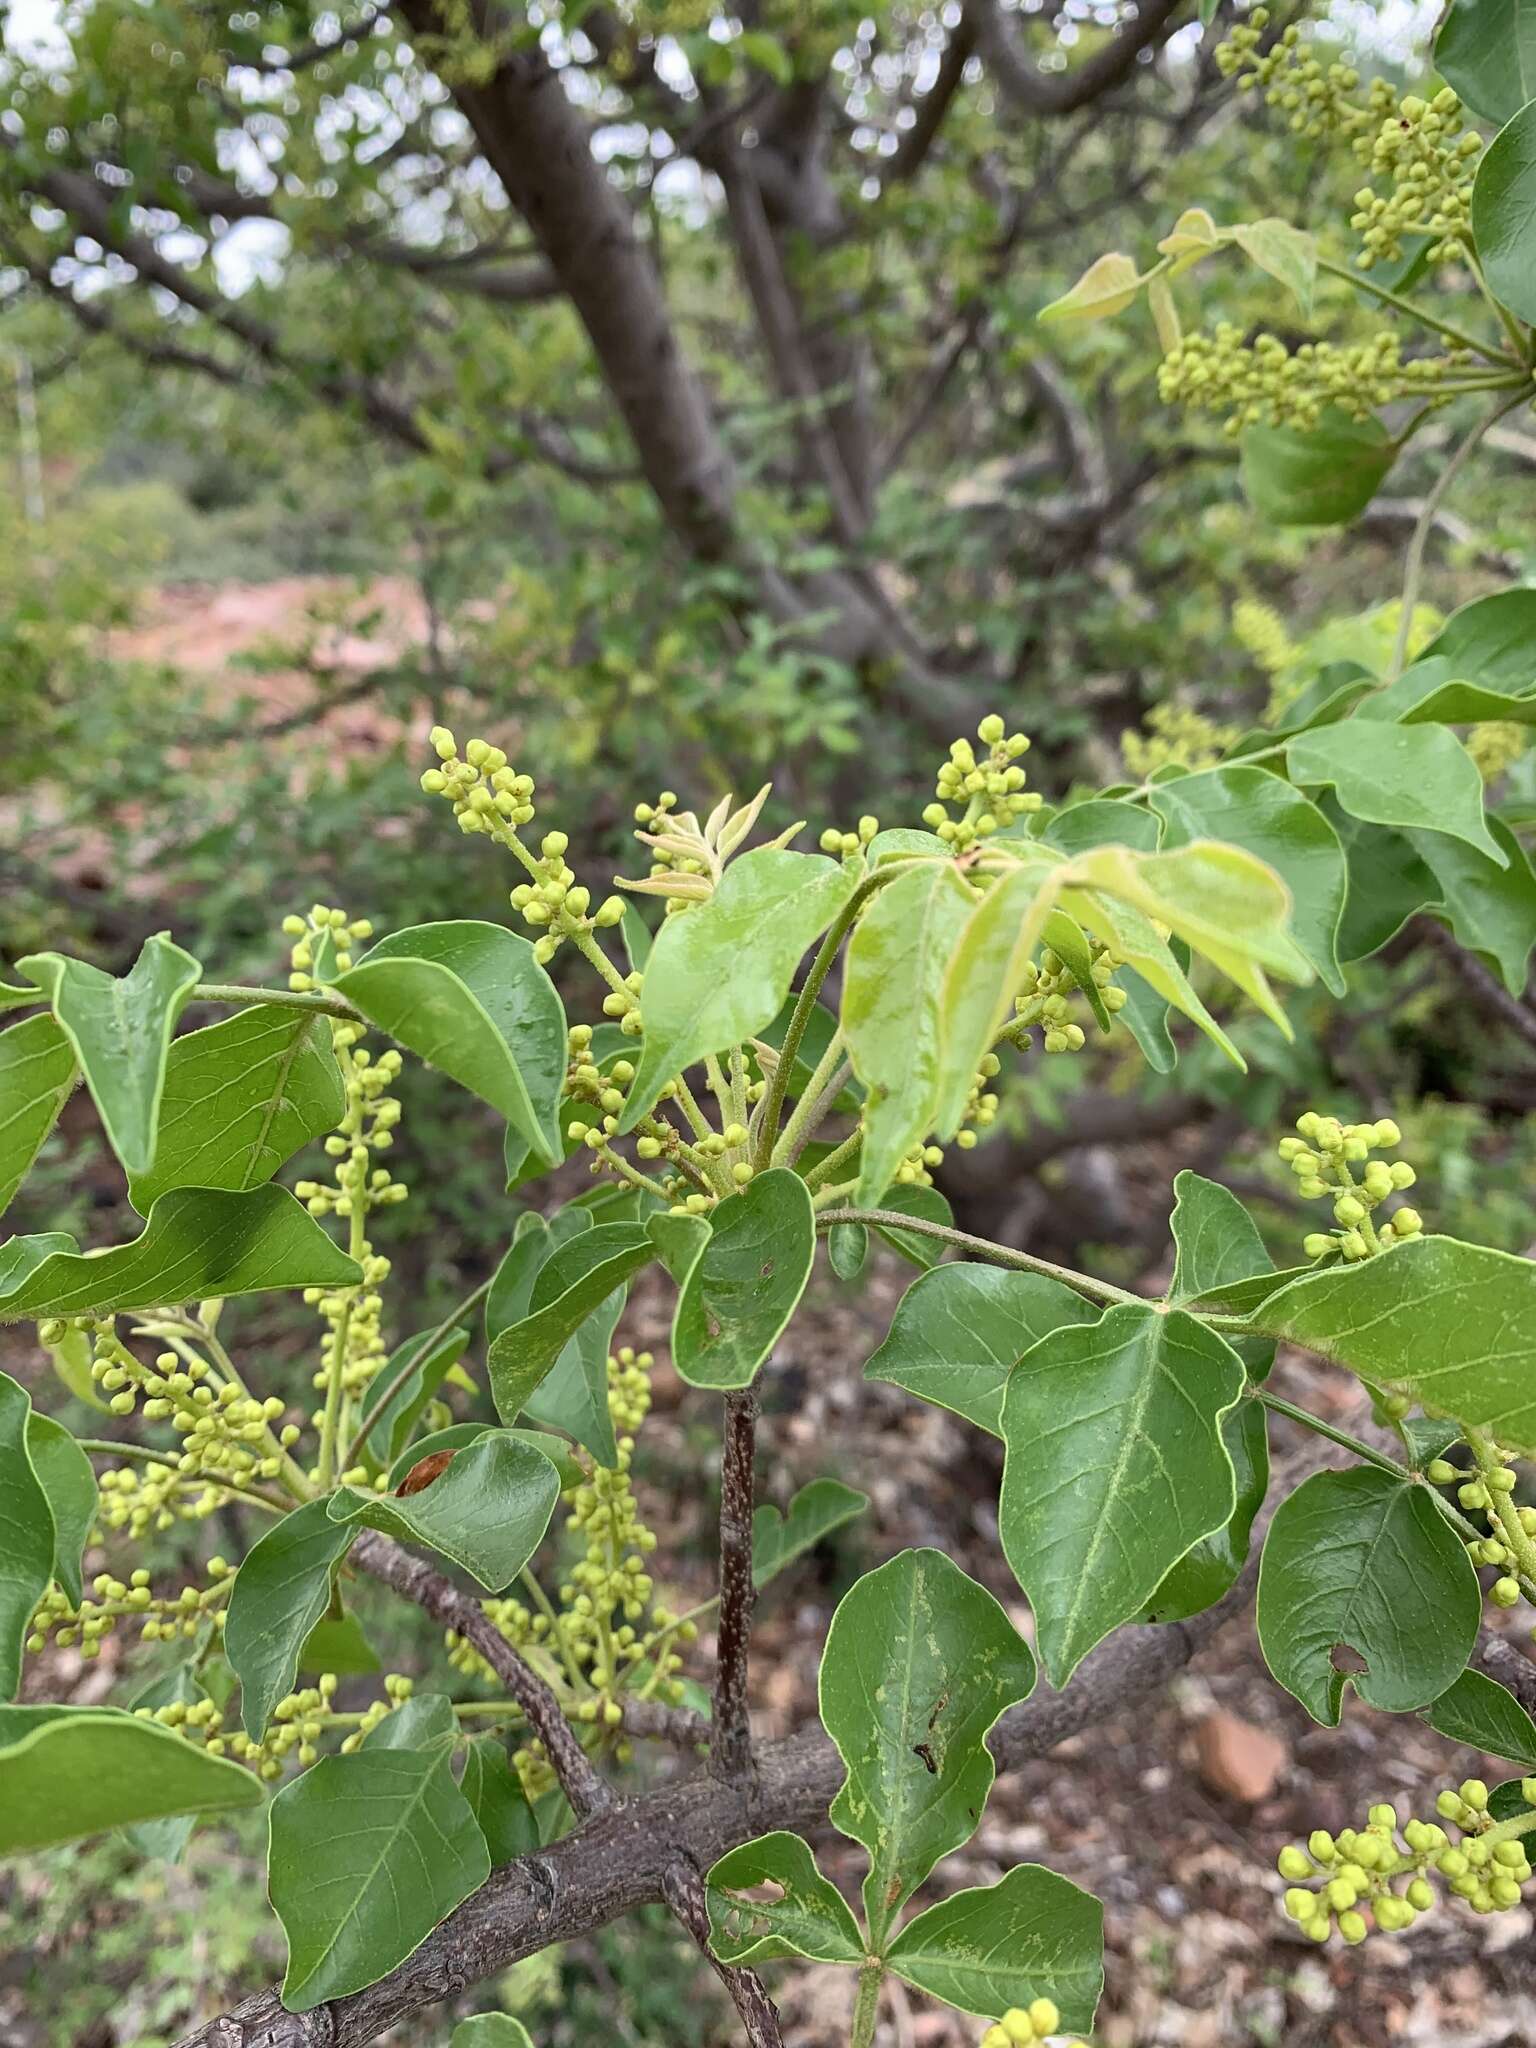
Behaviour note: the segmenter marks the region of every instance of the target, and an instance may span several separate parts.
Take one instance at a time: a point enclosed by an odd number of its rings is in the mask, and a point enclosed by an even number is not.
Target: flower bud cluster
[[[78,1647],[81,1656],[90,1660],[99,1655],[102,1641],[124,1620],[138,1627],[143,1640],[153,1642],[195,1637],[208,1621],[222,1627],[223,1615],[220,1604],[227,1595],[227,1566],[215,1573],[216,1558],[209,1565],[210,1585],[202,1590],[189,1584],[172,1596],[158,1596],[153,1593],[149,1571],[139,1568],[125,1582],[104,1571],[93,1579],[90,1592],[76,1606],[56,1583],[49,1587],[34,1609],[25,1643],[28,1653],[37,1654],[52,1640],[58,1648]]]
[[[1026,2008],[1011,2008],[1004,2012],[999,2021],[984,2031],[978,2048],[1030,2048],[1030,2044],[1045,2042],[1060,2031],[1060,2014],[1057,2005],[1048,1997],[1038,1997]],[[1081,2044],[1070,2044],[1070,2048],[1081,2048]]]
[[[193,1518],[210,1513],[224,1499],[217,1482],[243,1487],[279,1476],[283,1452],[299,1433],[291,1424],[275,1435],[285,1404],[274,1395],[258,1401],[236,1382],[224,1377],[187,1343],[183,1350],[165,1349],[147,1366],[116,1335],[112,1318],[94,1324],[95,1351],[90,1376],[107,1396],[110,1412],[123,1418],[139,1410],[148,1422],[168,1421],[184,1442],[175,1463],[137,1473],[130,1469],[103,1472],[100,1481],[100,1512],[104,1524],[140,1536],[168,1527],[177,1513]],[[202,1492],[194,1502],[172,1500],[191,1483],[200,1483]]]
[[[294,912],[282,920],[282,931],[294,941],[290,955],[289,987],[297,992],[310,992],[334,975],[347,971],[354,963],[353,945],[371,938],[374,926],[367,919],[349,920],[344,910],[316,903],[304,917]]]
[[[1144,780],[1164,766],[1176,765],[1195,772],[1215,766],[1240,734],[1238,727],[1218,724],[1187,705],[1166,701],[1153,707],[1145,716],[1143,733],[1127,732],[1122,736],[1122,752],[1128,774]]]
[[[1362,251],[1356,262],[1367,271],[1378,261],[1397,261],[1402,255],[1402,236],[1428,234],[1438,238],[1428,253],[1431,261],[1456,260],[1470,241],[1470,201],[1476,160],[1483,148],[1479,135],[1465,129],[1459,97],[1447,86],[1427,102],[1416,94],[1407,95],[1381,120],[1368,151],[1372,178],[1391,181],[1391,192],[1383,198],[1370,184],[1356,193],[1351,225],[1361,233]],[[1357,155],[1366,156],[1364,145],[1357,142]]]
[[[1276,336],[1262,332],[1250,343],[1237,325],[1222,321],[1211,334],[1190,332],[1161,359],[1158,372],[1159,395],[1164,402],[1223,416],[1225,432],[1235,435],[1247,426],[1261,424],[1315,428],[1327,407],[1361,420],[1379,406],[1409,396],[1432,400],[1442,395],[1446,372],[1465,360],[1465,351],[1403,361],[1399,336],[1385,329],[1362,343],[1305,342],[1292,351]]]
[[[1277,1867],[1290,1886],[1284,1894],[1285,1911],[1311,1940],[1325,1943],[1335,1928],[1347,1944],[1358,1944],[1372,1931],[1403,1932],[1436,1903],[1435,1877],[1480,1915],[1517,1906],[1532,1872],[1520,1832],[1493,1821],[1488,1812],[1489,1792],[1483,1781],[1470,1780],[1437,1796],[1436,1813],[1456,1828],[1460,1839],[1453,1842],[1443,1825],[1411,1818],[1400,1827],[1395,1807],[1385,1803],[1371,1807],[1364,1830],[1344,1829],[1336,1839],[1323,1829],[1313,1832],[1305,1849],[1292,1845],[1281,1852]],[[1526,1803],[1536,1805],[1536,1778],[1521,1785]]]
[[[938,773],[935,799],[922,813],[924,823],[958,853],[963,853],[1020,816],[1040,809],[1043,799],[1036,793],[1026,791],[1026,772],[1018,762],[1031,743],[1023,733],[1008,734],[1002,717],[991,713],[980,721],[977,732],[985,750],[979,759],[970,740],[956,739]],[[962,810],[958,819],[949,815],[954,807]]]
[[[1500,1574],[1486,1590],[1493,1605],[1513,1609],[1523,1596],[1519,1573],[1528,1567],[1536,1540],[1536,1508],[1517,1506],[1513,1498],[1518,1476],[1497,1445],[1474,1432],[1473,1447],[1478,1469],[1471,1474],[1442,1456],[1429,1461],[1424,1474],[1432,1485],[1457,1488],[1457,1501],[1466,1515],[1485,1518],[1488,1534],[1468,1540],[1465,1547],[1474,1568],[1489,1568]]]
[[[818,843],[823,851],[830,854],[848,856],[860,853],[876,836],[880,830],[878,818],[867,814],[859,819],[856,832],[845,832],[831,826],[821,833]]]
[[[1232,27],[1214,55],[1217,67],[1226,77],[1235,77],[1240,90],[1259,90],[1270,104],[1285,115],[1293,132],[1311,139],[1345,137],[1353,139],[1369,126],[1372,114],[1350,98],[1360,85],[1359,72],[1341,61],[1324,66],[1311,43],[1302,38],[1296,25],[1289,25],[1266,51],[1262,40],[1270,19],[1268,8],[1258,7]],[[1380,95],[1380,81],[1371,90],[1373,112]],[[1384,88],[1388,104],[1391,97],[1389,86]]]
[[[1528,741],[1527,729],[1511,720],[1482,721],[1472,727],[1466,739],[1466,748],[1486,785],[1494,784],[1525,752]]]
[[[1043,1051],[1052,1055],[1081,1051],[1086,1041],[1085,1029],[1074,1018],[1074,1006],[1087,1015],[1075,976],[1054,951],[1046,947],[1037,962],[1028,963],[1021,975],[1021,991],[1014,998],[1015,1018],[1003,1035],[1022,1048],[1029,1043],[1031,1027],[1041,1028]],[[1108,1011],[1114,1013],[1125,1006],[1126,992],[1112,982],[1118,963],[1109,947],[1097,939],[1089,939],[1093,980]]]
[[[321,1739],[344,1729],[348,1731],[339,1745],[341,1754],[353,1754],[365,1738],[411,1697],[414,1687],[410,1677],[390,1672],[383,1677],[384,1695],[359,1712],[338,1712],[333,1704],[339,1681],[335,1673],[321,1673],[316,1684],[290,1693],[276,1703],[267,1729],[259,1741],[238,1728],[226,1732],[223,1713],[211,1699],[135,1710],[139,1718],[152,1720],[200,1744],[212,1755],[229,1757],[249,1767],[266,1782],[278,1779],[291,1757],[304,1769],[319,1761]]]
[[[1421,1234],[1424,1223],[1416,1210],[1404,1206],[1377,1222],[1372,1215],[1382,1204],[1416,1184],[1417,1175],[1406,1161],[1389,1162],[1371,1157],[1373,1151],[1392,1150],[1402,1143],[1399,1127],[1390,1119],[1344,1126],[1335,1118],[1308,1111],[1297,1120],[1298,1136],[1281,1139],[1277,1150],[1297,1179],[1298,1193],[1305,1199],[1331,1199],[1337,1231],[1313,1233],[1304,1238],[1303,1249],[1309,1258],[1339,1257],[1354,1262]],[[1363,1167],[1358,1179],[1352,1168]]]

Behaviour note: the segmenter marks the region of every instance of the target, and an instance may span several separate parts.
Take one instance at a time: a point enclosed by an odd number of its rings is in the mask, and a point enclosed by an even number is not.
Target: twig
[[[1430,918],[1419,918],[1415,929],[1446,961],[1467,987],[1489,1011],[1530,1045],[1536,1046],[1536,1010],[1519,997],[1512,995],[1490,970],[1460,943],[1447,928]]]
[[[351,1561],[393,1588],[471,1644],[521,1706],[578,1818],[611,1812],[619,1803],[614,1791],[599,1774],[578,1741],[555,1696],[483,1612],[479,1602],[453,1585],[446,1577],[378,1531],[364,1531],[351,1547]]]
[[[752,1527],[757,1397],[750,1387],[725,1396],[719,1524],[719,1570],[720,1604],[713,1703],[714,1734],[709,1767],[719,1775],[735,1781],[750,1780],[753,1768],[747,1689],[750,1628],[755,1595],[752,1567]]]
[[[998,1245],[965,1232],[898,1211],[878,1209],[834,1208],[817,1213],[818,1232],[840,1223],[864,1224],[874,1228],[931,1237],[983,1261],[1016,1270],[1035,1272],[1057,1280],[1083,1294],[1108,1304],[1129,1303],[1144,1305],[1145,1298],[1031,1254]]]
[[[724,1964],[714,1957],[709,1945],[709,1920],[703,1884],[697,1869],[681,1856],[668,1866],[662,1877],[663,1897],[669,1908],[696,1943],[730,1995],[745,2028],[751,2048],[783,2048],[777,2011],[756,1974],[748,1969]]]
[[[342,1470],[355,1465],[371,1432],[393,1399],[422,1362],[429,1358],[439,1343],[463,1316],[471,1313],[490,1290],[491,1282],[489,1277],[462,1299],[416,1348],[397,1371],[375,1396],[357,1429],[342,1462]]]

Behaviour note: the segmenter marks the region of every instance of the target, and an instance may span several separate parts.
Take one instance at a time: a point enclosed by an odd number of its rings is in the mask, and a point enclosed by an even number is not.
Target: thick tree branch
[[[818,1726],[759,1749],[753,1790],[704,1772],[615,1808],[544,1851],[502,1867],[405,1962],[377,1985],[304,2014],[286,2013],[274,1992],[259,1993],[187,2037],[179,2048],[360,2048],[386,2028],[556,1942],[576,1939],[664,1895],[667,1872],[680,1857],[694,1870],[705,1871],[729,1849],[770,1828],[809,1829],[823,1822],[845,1767]],[[1073,1735],[1133,1708],[1181,1668],[1223,1624],[1245,1608],[1255,1574],[1250,1570],[1219,1605],[1186,1623],[1123,1629],[1092,1653],[1063,1692],[1042,1689],[1003,1718],[989,1742],[1001,1769],[1009,1769],[1045,1754]]]
[[[969,18],[963,18],[948,38],[933,85],[914,105],[914,123],[903,132],[895,152],[888,159],[881,177],[882,189],[910,179],[922,167],[962,83],[966,67],[976,48],[975,25]]]

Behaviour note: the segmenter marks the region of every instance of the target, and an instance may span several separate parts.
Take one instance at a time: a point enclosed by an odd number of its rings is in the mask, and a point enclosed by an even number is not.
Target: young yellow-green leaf
[[[1480,1672],[1468,1668],[1422,1712],[1425,1722],[1451,1740],[1522,1765],[1528,1771],[1536,1771],[1536,1722],[1506,1688]]]
[[[540,1845],[537,1820],[502,1740],[494,1736],[479,1736],[467,1745],[461,1787],[486,1842],[493,1869],[535,1851]]]
[[[706,1878],[711,1950],[722,1962],[748,1966],[798,1955],[823,1963],[859,1965],[866,1954],[857,1921],[839,1892],[820,1871],[810,1846],[797,1835],[781,1831],[762,1836],[727,1853],[712,1866]],[[749,1896],[763,1886],[773,1886],[776,1896],[766,1898]]]
[[[110,1413],[109,1405],[102,1395],[91,1375],[93,1356],[92,1340],[85,1330],[70,1324],[57,1342],[40,1342],[59,1381],[70,1394],[101,1413]],[[60,1232],[60,1249],[74,1250],[73,1241]]]
[[[499,1430],[454,1453],[445,1468],[429,1485],[409,1495],[381,1494],[346,1485],[329,1499],[328,1512],[332,1523],[363,1524],[404,1541],[432,1548],[465,1570],[489,1592],[501,1592],[517,1575],[541,1542],[559,1495],[559,1481],[552,1462],[531,1447]]]
[[[835,1827],[865,1847],[871,1864],[862,1890],[871,1943],[880,1950],[896,1912],[942,1856],[969,1839],[976,1827],[996,1770],[984,1738],[1004,1709],[1029,1695],[1035,1680],[1035,1659],[997,1602],[939,1551],[912,1548],[860,1579],[837,1606],[820,1665],[820,1717],[848,1772],[829,1812]]]
[[[1223,238],[1235,244],[1253,263],[1280,282],[1294,296],[1304,319],[1310,319],[1317,272],[1317,253],[1314,237],[1279,217],[1267,217],[1254,222],[1235,225],[1222,231]]]
[[[557,1112],[567,1064],[566,1026],[561,1001],[530,943],[502,927],[472,919],[409,927],[378,942],[360,963],[337,978],[334,986],[385,1033],[491,1105],[551,1165],[562,1157]]]
[[[607,1362],[615,1329],[628,1291],[620,1285],[584,1321],[562,1349],[551,1370],[529,1400],[524,1411],[530,1420],[547,1428],[562,1431],[589,1450],[598,1463],[611,1470],[618,1462],[618,1449],[608,1398]]]
[[[1103,1985],[1103,1908],[1098,1900],[1058,1874],[1035,1864],[1016,1865],[995,1885],[962,1890],[917,1916],[900,1931],[887,1953],[891,1969],[913,1986],[963,2011],[991,2019],[1045,1997],[1058,2007],[1061,2030],[1089,2030]]]
[[[536,2048],[525,2026],[517,2019],[504,2013],[494,2012],[472,2016],[456,2024],[448,2048]]]
[[[1536,322],[1536,103],[1535,99],[1511,116],[1480,159],[1473,184],[1471,213],[1474,241],[1491,295],[1525,322]]]
[[[367,1442],[369,1452],[380,1464],[391,1465],[400,1456],[427,1406],[450,1368],[457,1363],[470,1339],[470,1331],[461,1325],[445,1330],[423,1332],[405,1340],[390,1355],[377,1376],[380,1387],[391,1382],[406,1366],[412,1367],[386,1405],[370,1431]]]
[[[1066,294],[1046,306],[1037,317],[1043,323],[1078,320],[1086,322],[1116,315],[1133,304],[1142,280],[1132,259],[1121,252],[1110,252],[1096,259]]]
[[[1004,1391],[1013,1366],[1032,1346],[1058,1327],[1095,1321],[1100,1311],[1064,1285],[1048,1277],[976,1263],[956,1263],[936,1267],[913,1283],[897,1306],[887,1337],[866,1363],[864,1377],[898,1385],[1000,1437]]]
[[[982,1057],[989,1051],[1021,987],[1024,970],[1036,950],[1070,868],[1050,848],[1030,848],[1018,867],[999,875],[979,900],[956,877],[955,918],[968,911],[958,930],[948,932],[937,1006],[939,1042],[932,1108],[918,1136],[931,1127],[946,1142],[958,1127]],[[898,1151],[887,1163],[886,1181],[901,1155]],[[894,1049],[903,1045],[902,1032],[892,1032]]]
[[[90,1461],[72,1434],[53,1418],[33,1410],[26,1418],[26,1449],[35,1475],[47,1499],[54,1530],[52,1576],[77,1608],[82,1596],[82,1557],[97,1512],[98,1490]]]
[[[288,2011],[303,2012],[374,1983],[410,1955],[442,1919],[485,1881],[491,1869],[487,1847],[470,1806],[452,1778],[448,1748],[425,1754],[372,1747],[347,1756],[326,1756],[279,1791],[270,1808],[269,1897],[287,1936],[288,1962],[281,1995]]]
[[[1093,956],[1089,940],[1073,919],[1060,911],[1053,911],[1045,920],[1042,932],[1043,945],[1054,953],[1069,973],[1101,1029],[1107,1032],[1111,1027],[1111,1017],[1100,989],[1092,974]]]
[[[1243,490],[1256,511],[1274,524],[1285,526],[1332,526],[1346,524],[1364,510],[1390,470],[1397,453],[1397,445],[1373,416],[1360,422],[1330,411],[1315,428],[1255,425],[1245,428],[1240,437],[1240,473]]]
[[[630,1130],[651,1107],[665,1082],[700,1059],[760,1035],[780,1011],[798,961],[844,908],[858,883],[856,873],[827,857],[764,846],[733,859],[710,899],[667,918],[657,936],[644,972],[642,999],[644,1030],[641,1054],[619,1129]]]
[[[33,1464],[29,1440],[32,1413],[29,1395],[15,1380],[0,1372],[0,1702],[13,1698],[20,1678],[23,1647],[33,1609],[53,1576],[56,1536],[49,1498]]]
[[[14,1025],[0,1034],[0,1214],[7,1208],[49,1134],[75,1082],[77,1066],[73,1047],[53,1015],[44,1013]]]
[[[1505,123],[1536,95],[1536,0],[1453,0],[1442,18],[1434,43],[1435,67],[1472,113],[1492,124]]]
[[[157,1201],[141,1235],[127,1244],[89,1255],[55,1248],[10,1284],[0,1279],[0,1320],[97,1314],[306,1286],[335,1287],[358,1283],[362,1272],[286,1189],[268,1185],[244,1193],[195,1189],[174,1190]]]
[[[1163,847],[1170,850],[1203,838],[1240,846],[1278,874],[1291,893],[1291,932],[1308,960],[1334,995],[1343,995],[1345,986],[1337,955],[1337,936],[1348,887],[1347,866],[1337,835],[1315,805],[1284,780],[1259,768],[1234,765],[1189,775],[1151,789],[1147,801],[1164,821]]]
[[[270,1005],[254,1005],[214,1025],[176,1038],[170,1049],[158,1118],[153,1168],[130,1176],[129,1198],[142,1215],[161,1194],[182,1186],[246,1190],[269,1180],[279,1167],[304,1145],[341,1122],[346,1096],[331,1039],[331,1021]]]
[[[128,975],[117,979],[87,964],[52,952],[30,955],[17,964],[47,994],[57,1020],[70,1041],[113,1148],[129,1175],[148,1173],[153,1162],[158,1114],[171,1036],[176,1021],[201,975],[201,964],[164,934],[148,938]]]
[[[264,1794],[260,1780],[246,1768],[215,1756],[163,1726],[117,1709],[50,1706],[0,1708],[0,1854],[22,1853],[89,1836],[109,1828],[191,1813],[228,1811],[260,1804]]]
[[[1324,1726],[1338,1725],[1345,1685],[1350,1682],[1367,1703],[1389,1712],[1411,1711],[1437,1698],[1463,1671],[1476,1639],[1483,1604],[1479,1583],[1463,1545],[1421,1485],[1363,1465],[1311,1475],[1277,1510],[1267,1535],[1260,1567],[1256,1622],[1261,1647],[1273,1676]],[[1339,1668],[1336,1652],[1354,1651],[1367,1668],[1357,1673]]]
[[[1207,256],[1215,253],[1222,247],[1222,234],[1207,210],[1197,207],[1186,209],[1180,213],[1172,229],[1157,244],[1158,253],[1176,258],[1167,275],[1177,276]]]
[[[866,1088],[858,1200],[870,1207],[892,1182],[903,1156],[934,1127],[945,1016],[944,976],[977,901],[951,861],[918,863],[886,884],[864,910],[847,948],[841,1020],[853,1069]]]
[[[679,1375],[690,1385],[718,1390],[749,1386],[797,1308],[815,1260],[815,1219],[812,1198],[804,1180],[788,1169],[775,1168],[759,1175],[739,1193],[719,1203],[709,1217],[710,1233],[679,1294],[672,1329],[672,1357]]]
[[[261,1740],[277,1702],[293,1688],[304,1644],[331,1604],[333,1574],[357,1532],[355,1526],[331,1521],[324,1498],[305,1503],[265,1530],[240,1564],[231,1594],[223,1637],[224,1654],[241,1685],[242,1727],[252,1740]]]
[[[1036,1612],[1038,1650],[1054,1685],[1063,1686],[1087,1652],[1145,1605],[1170,1569],[1200,1538],[1226,1526],[1234,1510],[1236,1482],[1220,1423],[1244,1391],[1243,1365],[1223,1339],[1184,1311],[1127,1304],[1111,1307],[1096,1324],[1065,1326],[1042,1339],[1016,1364],[1005,1392],[1002,1429],[1007,1448],[998,1519],[1004,1554]]]
[[[760,1589],[800,1556],[864,1511],[869,1506],[869,1496],[835,1479],[827,1476],[810,1482],[795,1493],[785,1514],[769,1503],[755,1509],[752,1526],[752,1561],[754,1585]]]
[[[1483,785],[1478,770],[1463,746],[1447,728],[1434,725],[1404,726],[1356,718],[1294,736],[1288,743],[1286,758],[1292,781],[1307,786],[1332,785],[1342,810],[1363,822],[1443,833],[1466,842],[1502,865],[1506,857],[1489,833],[1483,810]]]
[[[1186,1619],[1209,1608],[1229,1590],[1246,1563],[1251,1547],[1253,1523],[1269,1489],[1269,1461],[1266,1411],[1256,1400],[1243,1400],[1222,1419],[1222,1436],[1235,1474],[1235,1507],[1224,1527],[1200,1539],[1171,1569],[1152,1595],[1140,1617],[1149,1622],[1163,1623]]]
[[[1241,1070],[1247,1063],[1197,994],[1177,956],[1150,919],[1139,910],[1107,894],[1088,890],[1067,890],[1062,900],[1080,922],[1109,945],[1133,972],[1121,978],[1131,999],[1122,1013],[1147,1058],[1158,1072],[1172,1071],[1177,1055],[1166,1029],[1166,1005],[1171,1005],[1192,1021]]]
[[[559,1359],[561,1352],[591,1314],[657,1254],[652,1239],[642,1226],[618,1223],[594,1226],[558,1247],[534,1273],[528,1314],[493,1336],[487,1358],[493,1398],[502,1421],[512,1423]]]
[[[1433,1414],[1489,1430],[1511,1451],[1536,1452],[1536,1264],[1522,1257],[1436,1235],[1408,1241],[1380,1257],[1309,1273],[1254,1306],[1239,1305],[1257,1330],[1307,1347],[1384,1388],[1409,1394]]]

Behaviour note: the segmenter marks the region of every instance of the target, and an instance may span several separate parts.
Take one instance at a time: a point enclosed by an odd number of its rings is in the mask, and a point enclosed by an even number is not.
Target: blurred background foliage
[[[1212,61],[1229,0],[1204,27],[1185,7],[765,0],[732,16],[695,0],[514,8],[499,16],[417,0],[353,12],[259,0],[236,11],[195,0],[0,1],[0,863],[6,956],[54,945],[121,972],[147,933],[167,926],[223,980],[282,973],[281,915],[317,899],[385,925],[505,913],[506,875],[486,841],[451,837],[416,785],[432,720],[504,745],[594,887],[632,866],[630,810],[664,784],[701,808],[773,781],[765,823],[915,823],[948,740],[993,708],[1034,737],[1030,782],[1054,799],[1183,758],[1280,709],[1330,661],[1391,646],[1403,547],[1461,416],[1423,431],[1361,520],[1340,531],[1265,526],[1243,500],[1234,441],[1159,405],[1150,319],[1041,329],[1035,319],[1107,247],[1145,256],[1187,205],[1340,233],[1359,171],[1227,84]],[[1289,997],[1298,1044],[1239,1016],[1246,1077],[1196,1039],[1163,1077],[1115,1045],[1017,1072],[986,1145],[938,1177],[961,1222],[1115,1277],[1142,1278],[1164,1258],[1171,1165],[1227,1176],[1289,1264],[1305,1223],[1270,1151],[1274,1125],[1303,1106],[1400,1118],[1425,1178],[1427,1212],[1488,1243],[1529,1251],[1536,1032],[1471,1000],[1465,960],[1418,920],[1332,998]],[[200,1986],[266,1978],[247,1870],[221,1850],[151,1872],[111,1842],[29,1863],[0,1885],[0,1979],[50,2020],[21,2041],[170,2040],[198,2009]],[[486,1272],[511,1235],[497,1139],[468,1097],[417,1072],[394,1160],[414,1197],[380,1232],[416,1329]],[[622,1984],[632,2045],[714,2039],[691,1962],[659,1922],[532,1965],[503,1990],[544,2042],[585,2039]],[[1432,532],[1423,629],[1462,600],[1536,569],[1535,435],[1521,416],[1492,433]],[[126,1225],[121,1181],[77,1100],[7,1223],[109,1243]],[[519,115],[518,78],[551,68],[597,169],[574,220],[529,236],[546,166]],[[1426,78],[1432,7],[1339,0],[1310,31],[1368,75]],[[1297,337],[1272,278],[1227,259],[1200,272],[1200,319]],[[243,1318],[282,1391],[303,1385],[307,1331],[265,1307]],[[1376,312],[1335,283],[1317,316],[1336,337],[1374,332]],[[103,2035],[117,1954],[148,2005]],[[1491,759],[1508,792],[1536,794],[1529,758]],[[617,205],[624,234],[591,248],[599,205]],[[101,1981],[82,1985],[71,1956],[89,1939]]]

